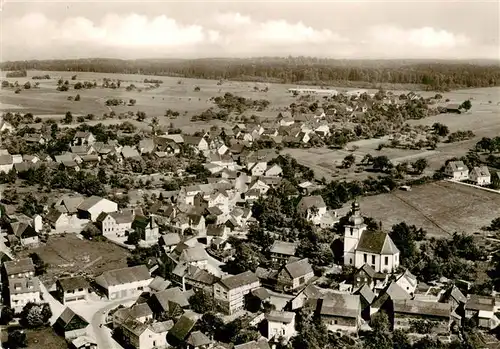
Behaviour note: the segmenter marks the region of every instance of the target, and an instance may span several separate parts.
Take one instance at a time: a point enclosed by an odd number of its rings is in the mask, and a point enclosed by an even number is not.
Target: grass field
[[[98,275],[105,271],[125,267],[127,266],[126,259],[129,254],[126,250],[109,242],[101,242],[84,240],[80,240],[76,235],[70,234],[63,236],[51,236],[45,245],[38,248],[27,251],[26,254],[33,252],[38,253],[44,262],[48,264],[47,274],[42,277],[43,282],[49,286],[55,281],[55,277],[64,273],[76,273],[81,271],[94,276]],[[95,261],[90,267],[84,267]]]
[[[29,329],[25,330],[27,335],[27,348],[32,349],[56,349],[67,348],[68,345],[65,339],[57,335],[51,327],[45,327],[39,329],[33,330]],[[3,330],[1,336],[2,342],[7,342],[8,334],[6,330]]]
[[[487,226],[493,218],[500,216],[498,208],[500,204],[500,194],[446,181],[432,183],[413,187],[411,192],[397,191],[390,193],[361,198],[360,203],[363,214],[382,222],[384,230],[390,230],[393,225],[404,221],[409,224],[413,224],[426,230],[430,236],[445,237],[456,232],[464,232],[470,234],[480,231],[483,226]]]

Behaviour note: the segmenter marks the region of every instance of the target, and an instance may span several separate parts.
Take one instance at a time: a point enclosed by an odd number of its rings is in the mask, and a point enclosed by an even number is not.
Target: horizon
[[[417,2],[393,1],[360,2],[352,0],[328,2],[257,2],[233,1],[229,3],[216,1],[152,2],[131,3],[111,0],[104,3],[86,3],[71,1],[49,3],[32,0],[3,3],[1,32],[10,34],[2,36],[2,61],[85,59],[95,58],[132,60],[149,59],[247,59],[265,57],[302,56],[340,60],[500,60],[500,4],[496,1],[481,1],[468,0],[457,3],[450,0]]]

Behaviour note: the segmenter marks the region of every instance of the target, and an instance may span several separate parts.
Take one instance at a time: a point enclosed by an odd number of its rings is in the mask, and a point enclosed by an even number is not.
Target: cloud
[[[106,14],[99,20],[92,20],[83,16],[69,17],[61,21],[53,20],[40,13],[32,13],[16,18],[5,18],[2,26],[3,36],[3,60],[89,57],[93,56],[123,58],[206,57],[237,56],[272,56],[303,55],[339,58],[440,58],[499,57],[492,47],[474,47],[471,39],[465,35],[431,27],[412,28],[408,29],[387,25],[362,28],[355,32],[338,33],[330,28],[319,27],[302,21],[292,22],[281,18],[260,20],[238,12],[210,13],[204,18],[182,22],[166,15],[150,17],[133,13],[127,14]]]

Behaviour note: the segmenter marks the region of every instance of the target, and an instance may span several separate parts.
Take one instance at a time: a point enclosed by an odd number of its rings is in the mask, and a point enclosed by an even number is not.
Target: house
[[[153,280],[149,286],[151,292],[158,292],[163,291],[168,288],[171,284],[172,283],[168,280],[166,280],[162,277],[158,276],[156,276]]]
[[[154,315],[156,318],[166,313],[171,314],[169,315],[175,314],[179,310],[185,309],[189,307],[189,303],[188,299],[192,293],[182,291],[179,287],[172,287],[174,288],[169,288],[163,291],[157,292],[152,295],[148,302],[149,307],[153,310]]]
[[[186,341],[186,342],[188,349],[207,349],[211,348],[213,344],[213,340],[212,340],[200,331],[193,331],[189,336]]]
[[[160,238],[159,243],[164,248],[165,252],[169,253],[173,251],[173,250],[181,241],[181,235],[177,233],[169,233],[165,234],[162,234]]]
[[[281,175],[283,171],[281,167],[277,164],[272,164],[274,165],[268,165],[268,166],[264,174],[264,176],[269,177],[274,177],[279,176]]]
[[[159,227],[156,220],[153,216],[148,217],[142,216],[136,216],[132,224],[132,229],[136,231],[140,235],[140,239],[147,244],[154,244],[158,242],[159,236]]]
[[[353,292],[354,295],[359,295],[360,297],[361,306],[362,312],[361,310],[362,318],[367,321],[369,321],[371,317],[371,305],[375,299],[376,297],[375,293],[372,290],[367,284],[365,284]]]
[[[382,309],[388,313],[392,312],[393,306],[393,302],[396,300],[400,300],[411,299],[412,297],[404,290],[397,284],[393,280],[385,289],[380,292],[380,294],[371,305],[370,313],[373,314]]]
[[[267,166],[267,161],[258,161],[254,163],[249,163],[249,164],[247,167],[247,168],[250,172],[252,176],[256,176],[256,177],[264,175],[265,171],[266,172],[268,165]]]
[[[173,321],[171,320],[149,324],[145,324],[133,319],[128,319],[120,326],[122,334],[121,340],[127,344],[125,345],[138,349],[160,349],[169,347],[167,340],[167,335],[173,326]]]
[[[462,108],[460,104],[448,104],[446,107],[447,114],[448,113],[452,113],[461,114],[462,110]]]
[[[8,173],[13,168],[14,164],[12,155],[7,154],[5,155],[0,155],[0,172]]]
[[[314,272],[307,258],[299,260],[293,261],[285,265],[278,271],[277,278],[277,284],[276,288],[280,290],[289,291],[294,291],[306,285],[314,276]]]
[[[191,265],[187,263],[179,263],[172,272],[172,281],[178,284],[184,292],[185,291],[191,289],[200,290],[204,290],[211,293],[213,289],[213,286],[219,279],[209,272],[194,265]]]
[[[469,179],[469,170],[465,164],[461,161],[451,161],[445,166],[444,173],[445,175],[450,177],[454,180],[460,181]]]
[[[41,134],[31,133],[26,133],[23,138],[24,141],[28,144],[37,144],[44,145],[47,141],[45,137]]]
[[[297,243],[285,242],[286,241],[275,240],[272,245],[270,251],[271,257],[274,262],[285,261],[294,256],[297,248]]]
[[[357,333],[361,319],[361,304],[359,295],[354,295],[335,293],[329,293],[326,297],[318,302],[319,312],[321,320],[328,330],[335,332],[339,331],[351,333]]]
[[[453,317],[460,321],[465,314],[465,310],[464,308],[468,298],[463,295],[463,293],[454,285],[448,289],[441,297],[440,302],[449,303],[451,307],[452,313],[452,317]]]
[[[490,329],[495,323],[495,301],[494,297],[488,296],[483,296],[472,294],[467,301],[465,305],[465,317],[469,319],[474,318],[476,319],[479,327]]]
[[[2,118],[0,120],[0,132],[5,132],[3,131],[12,132],[16,129],[13,126]]]
[[[176,344],[182,344],[187,340],[188,336],[194,327],[198,319],[192,316],[188,316],[184,314],[178,320],[172,328],[168,334],[169,342],[173,342]]]
[[[3,264],[3,279],[26,278],[33,277],[35,274],[35,267],[31,258],[26,258],[10,261],[5,261]]]
[[[477,185],[482,186],[490,185],[491,183],[491,176],[487,166],[481,166],[479,167],[475,167],[470,171],[469,175],[469,179]]]
[[[268,343],[265,339],[261,339],[263,340],[252,341],[237,345],[234,346],[234,349],[271,349]]]
[[[39,242],[39,237],[33,226],[25,222],[13,222],[9,224],[7,230],[10,235],[8,236],[9,242],[23,246],[36,247]]]
[[[76,338],[71,341],[70,349],[98,349],[97,344],[95,340],[87,336],[81,336]]]
[[[409,272],[409,270],[405,270],[405,272],[400,275],[396,276],[396,284],[397,284],[408,293],[412,296],[414,294],[416,289],[417,289],[418,283],[417,277]]]
[[[318,195],[316,196],[307,196],[302,198],[299,202],[297,209],[298,212],[314,224],[319,225],[322,217],[326,212],[327,207],[322,197]]]
[[[65,337],[65,339],[70,340],[83,336],[87,335],[87,327],[90,325],[87,321],[67,306],[65,309],[57,319],[54,324],[54,330],[61,335]]]
[[[104,198],[97,196],[91,196],[91,197],[84,199],[84,201],[79,204],[77,208],[78,212],[78,216],[82,219],[88,219],[92,221],[96,221],[100,214],[103,212],[109,213],[118,211],[118,204],[114,202]]]
[[[134,296],[148,290],[149,289],[149,285],[153,279],[150,275],[148,268],[144,265],[106,271],[95,279],[96,283],[104,290],[107,297],[111,300],[121,299]]]
[[[155,148],[155,144],[153,139],[149,138],[147,138],[139,141],[138,148],[140,154],[148,154],[153,152]]]
[[[83,145],[92,146],[95,142],[96,141],[95,137],[91,132],[77,131],[73,139],[72,145],[79,146]]]
[[[71,303],[82,301],[86,301],[88,298],[90,286],[87,280],[81,276],[76,276],[72,277],[59,278],[56,282],[56,291],[58,298],[61,303],[65,305]]]
[[[254,273],[250,271],[246,271],[237,275],[226,277],[217,282],[214,286],[214,299],[219,303],[226,313],[231,314],[243,309],[244,305],[244,296],[256,288],[260,287],[260,281]]]
[[[31,302],[36,303],[41,303],[40,283],[39,278],[32,276],[24,277],[8,278],[8,304],[13,310],[16,314],[21,312],[25,305]]]
[[[138,301],[129,308],[122,308],[117,310],[113,315],[113,327],[119,327],[128,320],[133,319],[142,323],[151,322],[154,320],[153,316],[153,312],[147,302],[141,303]]]
[[[132,224],[135,217],[135,213],[131,210],[127,210],[120,212],[101,212],[97,218],[96,222],[104,236],[105,235],[114,235],[118,237],[122,237],[125,236],[126,232],[132,229]]]
[[[360,212],[359,204],[355,201],[352,205],[352,214],[349,219],[349,223],[345,226],[344,237],[344,265],[354,265],[357,269],[367,263],[377,272],[391,272],[395,270],[399,267],[399,251],[390,237],[387,233],[380,231],[368,231]]]
[[[268,331],[267,330],[268,339],[281,340],[282,338],[288,341],[292,337],[296,334],[295,325],[295,313],[291,312],[271,310],[270,312],[265,315],[267,321],[267,325]]]
[[[363,266],[357,269],[353,277],[353,288],[357,289],[366,284],[372,291],[375,288],[380,290],[380,285],[384,285],[387,279],[388,275],[383,273],[377,272],[366,262]]]
[[[208,150],[209,146],[207,142],[204,138],[195,136],[185,135],[184,138],[184,144],[194,150],[198,152],[204,152]]]
[[[403,330],[410,329],[413,322],[422,321],[432,324],[432,329],[429,330],[429,333],[446,335],[449,333],[451,322],[451,308],[450,304],[446,303],[431,302],[416,300],[406,299],[404,300],[394,300],[393,305],[394,319],[393,321],[394,329],[401,329]]]

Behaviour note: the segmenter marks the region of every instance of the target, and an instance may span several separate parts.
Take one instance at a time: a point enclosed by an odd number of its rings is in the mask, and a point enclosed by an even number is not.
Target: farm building
[[[452,113],[461,114],[462,109],[460,105],[461,104],[449,104],[446,106],[446,110],[448,113]]]

